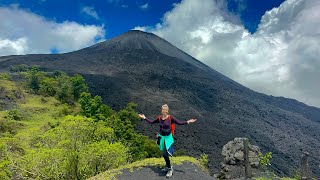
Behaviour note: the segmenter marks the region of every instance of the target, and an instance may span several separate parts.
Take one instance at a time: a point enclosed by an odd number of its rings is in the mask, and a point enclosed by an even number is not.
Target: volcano
[[[205,153],[209,155],[209,168],[212,173],[216,173],[223,158],[221,154],[222,146],[236,137],[248,137],[251,144],[258,145],[263,152],[271,151],[273,155],[271,168],[281,175],[287,175],[291,174],[300,167],[300,155],[305,151],[310,152],[309,164],[316,175],[320,178],[320,171],[319,167],[320,161],[320,108],[309,106],[296,100],[282,97],[275,97],[256,92],[236,82],[213,69],[174,46],[167,41],[153,34],[140,31],[132,30],[114,38],[77,51],[60,54],[37,54],[6,56],[0,57],[0,72],[9,71],[10,66],[21,64],[32,65],[37,65],[49,71],[61,70],[70,74],[79,73],[86,79],[90,92],[94,95],[100,95],[105,103],[117,111],[131,101],[137,103],[139,113],[144,113],[147,117],[154,118],[160,114],[161,105],[167,103],[170,109],[170,114],[181,120],[187,120],[191,118],[197,118],[198,122],[182,126],[176,126],[175,137],[175,148],[195,157]],[[146,122],[139,122],[136,128],[139,132],[154,139],[154,132],[158,130],[158,125],[151,125]]]

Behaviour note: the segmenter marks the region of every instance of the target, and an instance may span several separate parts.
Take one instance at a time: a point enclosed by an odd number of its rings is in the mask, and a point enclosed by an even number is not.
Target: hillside
[[[140,135],[134,133],[132,123],[126,122],[129,117],[133,124],[136,120],[129,114],[138,115],[128,108],[133,106],[129,103],[126,108],[118,112],[100,111],[106,107],[101,104],[97,107],[100,97],[96,96],[92,99],[86,96],[86,92],[81,94],[79,101],[70,101],[71,97],[64,93],[63,99],[59,98],[59,88],[55,82],[61,80],[74,82],[71,89],[80,89],[82,80],[80,76],[68,77],[61,72],[45,73],[33,68],[20,73],[0,74],[0,98],[1,102],[0,111],[0,179],[92,179],[162,179],[165,173],[160,170],[164,165],[163,158],[159,158],[159,151],[153,142]],[[202,156],[198,159],[187,156],[180,156],[185,152],[177,151],[175,157],[171,158],[175,170],[174,177],[180,179],[216,179],[209,175],[207,167],[207,156]],[[40,88],[37,92],[33,91],[36,86],[31,86],[36,82],[40,82]],[[84,104],[85,99],[94,104]],[[130,136],[137,136],[139,139],[131,139]],[[31,78],[29,74],[34,74],[37,78]],[[47,85],[49,79],[52,86]],[[62,102],[68,98],[68,103]],[[113,127],[113,122],[118,122]],[[93,136],[94,143],[90,140]],[[46,94],[51,91],[51,95]],[[125,143],[127,147],[121,145]],[[78,160],[74,161],[76,156]],[[119,121],[115,120],[120,117]]]
[[[161,157],[156,144],[145,136],[139,134],[134,131],[134,124],[139,120],[135,108],[138,106],[130,101],[123,110],[115,111],[103,104],[100,96],[91,97],[83,78],[79,75],[69,76],[62,72],[57,71],[48,73],[40,71],[36,66],[21,72],[6,74],[0,73],[0,179],[85,179],[113,168],[150,157]]]
[[[46,70],[62,70],[70,74],[79,73],[85,78],[93,95],[100,95],[107,105],[116,110],[123,108],[131,100],[138,104],[138,111],[152,118],[159,114],[161,105],[165,103],[169,104],[171,114],[182,120],[197,118],[198,122],[188,126],[176,126],[176,148],[185,151],[190,156],[198,156],[202,153],[210,154],[209,169],[211,173],[217,172],[221,158],[220,152],[223,145],[235,137],[247,137],[255,144],[261,147],[263,151],[271,151],[275,157],[271,167],[279,174],[290,175],[299,167],[299,161],[301,153],[306,150],[310,152],[310,164],[314,173],[320,176],[320,171],[318,167],[320,163],[319,151],[320,147],[320,109],[306,105],[295,100],[282,97],[274,97],[256,92],[237,83],[185,53],[164,40],[153,34],[136,31],[131,31],[112,39],[78,51],[63,54],[45,55],[29,55],[0,57],[0,71],[8,72],[12,66],[20,64],[37,65]],[[158,129],[156,125],[152,126],[144,122],[139,122],[136,127],[138,131],[152,138],[154,133]]]

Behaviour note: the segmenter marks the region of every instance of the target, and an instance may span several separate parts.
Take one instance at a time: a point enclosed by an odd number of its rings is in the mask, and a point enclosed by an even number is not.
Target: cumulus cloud
[[[140,9],[145,10],[149,8],[149,3],[147,3],[142,5],[138,7],[140,7]]]
[[[28,49],[26,41],[26,38],[20,38],[16,40],[2,39],[0,39],[0,55],[2,51],[5,54],[24,54],[26,53]]]
[[[134,28],[137,29],[152,32],[168,40],[173,44],[227,76],[248,87],[256,91],[277,96],[282,96],[297,99],[307,104],[320,107],[320,84],[318,80],[320,76],[320,7],[320,1],[316,0],[286,0],[278,7],[266,12],[262,18],[257,31],[252,35],[237,21],[237,17],[232,16],[226,11],[225,6],[217,3],[219,1],[208,0],[204,0],[200,2],[193,0],[183,0],[180,4],[175,4],[173,9],[165,13],[161,22],[151,27],[145,27],[141,26]]]
[[[105,32],[103,26],[87,25],[82,25],[78,23],[66,21],[59,23],[46,19],[43,17],[28,11],[21,9],[17,6],[13,6],[9,7],[0,7],[0,56],[16,54],[48,53],[53,49],[59,52],[67,52],[80,49],[91,45],[100,39],[104,39]]]
[[[99,18],[98,14],[97,13],[94,8],[95,7],[85,6],[84,6],[81,11],[82,12],[90,16],[90,17],[94,17],[93,18],[98,20]]]

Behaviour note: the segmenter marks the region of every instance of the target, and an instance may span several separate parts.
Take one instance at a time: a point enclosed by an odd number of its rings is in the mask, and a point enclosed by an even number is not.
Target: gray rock
[[[243,151],[237,151],[236,153],[235,151],[234,158],[237,160],[244,161],[244,155]]]
[[[244,138],[236,137],[233,141],[229,141],[228,143],[223,146],[222,150],[222,154],[224,157],[224,161],[226,164],[233,165],[239,165],[243,164],[244,158],[243,147],[244,149],[243,142]],[[259,160],[260,160],[258,155],[260,151],[260,147],[249,144],[249,160],[252,167],[258,167],[259,165]]]

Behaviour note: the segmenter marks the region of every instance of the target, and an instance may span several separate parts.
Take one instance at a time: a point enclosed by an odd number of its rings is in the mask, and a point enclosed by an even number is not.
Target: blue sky
[[[0,0],[0,6],[8,6],[12,4],[18,4],[20,8],[25,9],[51,20],[58,22],[69,21],[74,21],[83,24],[104,25],[106,33],[105,38],[107,39],[123,33],[137,26],[151,26],[159,22],[165,13],[173,8],[173,3],[180,3],[180,0],[151,0],[147,1],[123,0],[85,0],[87,1],[71,0],[68,1],[64,0]],[[279,6],[284,0],[226,0],[225,3],[228,11],[240,17],[242,23],[250,32],[254,33],[260,21],[261,17],[266,11]],[[97,17],[87,14],[82,10],[87,7],[96,13]]]
[[[243,24],[251,33],[255,32],[260,22],[261,18],[265,13],[266,11],[278,6],[285,0],[228,0],[227,2],[228,10],[234,14],[239,16]]]
[[[63,53],[77,50],[116,36],[133,29],[137,29],[153,33],[165,39],[177,47],[226,76],[256,91],[270,95],[287,97],[296,99],[310,105],[320,107],[320,84],[318,78],[320,74],[320,34],[320,0],[196,0],[132,0],[88,0],[84,1],[40,0],[0,0],[0,56],[19,54],[38,54]]]

